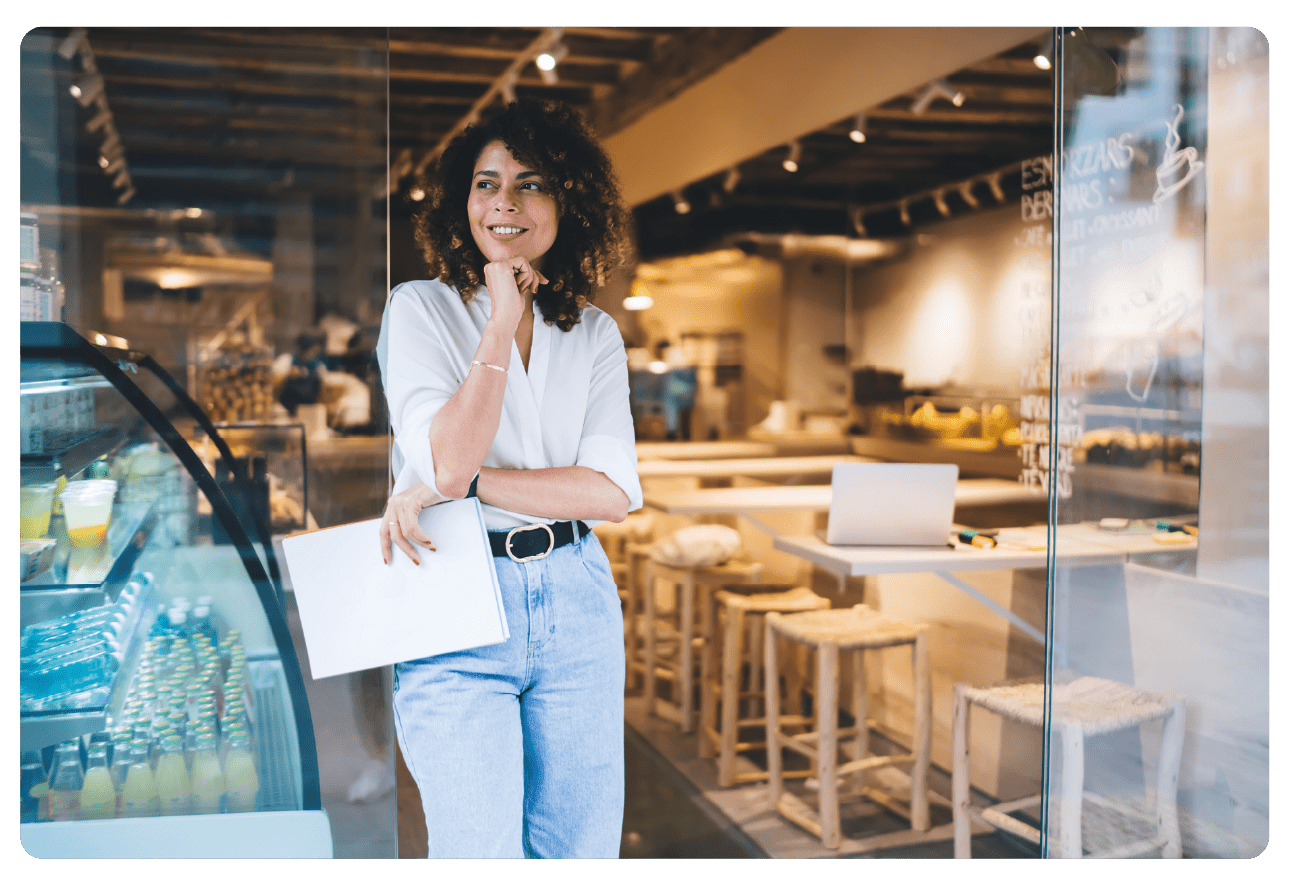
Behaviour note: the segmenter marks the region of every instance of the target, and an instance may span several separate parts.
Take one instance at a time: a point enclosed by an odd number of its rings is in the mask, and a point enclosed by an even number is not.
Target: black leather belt
[[[508,557],[517,562],[542,559],[557,548],[579,541],[590,532],[591,528],[581,521],[561,521],[551,524],[534,524],[517,527],[507,532],[488,532],[493,555],[497,557]]]

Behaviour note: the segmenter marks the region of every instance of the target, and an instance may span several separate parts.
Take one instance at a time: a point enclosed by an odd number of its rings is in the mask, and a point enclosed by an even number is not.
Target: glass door
[[[1269,445],[1268,43],[1259,31],[1237,28],[1079,28],[1058,30],[1054,216],[1055,299],[1048,395],[1049,574],[1046,741],[1043,855],[1051,856],[1252,857],[1268,843],[1268,557]],[[1093,565],[1064,551],[1075,541],[1109,550]]]

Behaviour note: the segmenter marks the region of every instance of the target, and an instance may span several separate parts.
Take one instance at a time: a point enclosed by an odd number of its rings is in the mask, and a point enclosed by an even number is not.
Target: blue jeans
[[[579,542],[556,549],[545,559],[518,564],[506,557],[494,558],[511,637],[505,643],[400,663],[395,668],[394,712],[400,748],[420,791],[426,819],[429,857],[575,857],[616,858],[619,852],[624,801],[623,696],[625,668],[621,608],[605,552],[591,533]]]

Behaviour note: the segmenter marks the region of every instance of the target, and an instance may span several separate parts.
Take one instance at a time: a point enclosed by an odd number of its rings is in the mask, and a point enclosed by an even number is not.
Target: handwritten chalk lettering
[[[1125,231],[1131,229],[1140,229],[1158,224],[1162,218],[1162,208],[1158,205],[1147,205],[1118,211],[1105,213],[1089,219],[1089,232],[1093,235]]]
[[[1036,468],[1026,468],[1021,471],[1019,477],[1019,481],[1025,488],[1045,491],[1046,486],[1044,472]]]
[[[1047,219],[1052,216],[1052,192],[1047,190],[1037,192],[1030,197],[1027,193],[1022,194],[1020,203],[1021,211],[1021,219],[1025,222],[1035,222]]]
[[[1059,381],[1061,387],[1085,388],[1086,384],[1086,369],[1083,365],[1069,364],[1060,364],[1059,371]]]
[[[1124,133],[1117,137],[1106,139],[1095,145],[1079,145],[1064,149],[1062,159],[1062,175],[1065,179],[1071,177],[1082,177],[1128,168],[1134,155],[1132,146],[1128,143],[1132,137],[1130,133]]]
[[[1059,401],[1059,413],[1058,417],[1061,422],[1070,422],[1079,418],[1078,410],[1079,406],[1079,401],[1073,398],[1063,398],[1061,397]]]
[[[1064,269],[1081,266],[1085,262],[1087,252],[1085,247],[1080,245],[1060,247],[1060,269]]]
[[[1021,420],[1019,427],[1020,440],[1024,443],[1036,444],[1049,442],[1049,426],[1047,422],[1036,422]]]
[[[1056,472],[1056,491],[1059,498],[1071,498],[1072,494],[1072,476],[1070,472],[1060,470]]]
[[[1103,191],[1103,182],[1099,180],[1066,183],[1061,186],[1061,210],[1064,215],[1080,212],[1095,210],[1103,206],[1105,198]]]
[[[1014,240],[1017,246],[1025,248],[1032,248],[1050,245],[1050,233],[1046,224],[1035,224],[1025,228]],[[1023,211],[1025,221],[1027,218],[1028,208],[1024,206]],[[1051,210],[1047,203],[1046,217],[1050,216]],[[1044,194],[1048,199],[1051,194],[1047,190]],[[1023,200],[1029,198],[1024,195]]]
[[[1020,399],[1020,417],[1025,420],[1049,420],[1049,396],[1033,395],[1022,395]]]
[[[1060,239],[1065,242],[1076,241],[1078,242],[1084,240],[1087,234],[1087,224],[1085,218],[1066,218],[1061,222],[1060,229]]]
[[[1081,443],[1082,435],[1080,425],[1076,424],[1061,424],[1057,425],[1057,440],[1059,444],[1071,446]]]
[[[1053,179],[1051,157],[1045,156],[1023,161],[1021,165],[1022,189],[1028,191],[1050,186]]]

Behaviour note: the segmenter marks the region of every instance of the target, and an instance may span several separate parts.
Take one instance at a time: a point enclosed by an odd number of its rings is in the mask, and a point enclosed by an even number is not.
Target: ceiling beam
[[[636,205],[725,168],[938,78],[954,72],[1036,36],[1040,29],[1030,28],[786,28],[605,140],[629,205]]]

